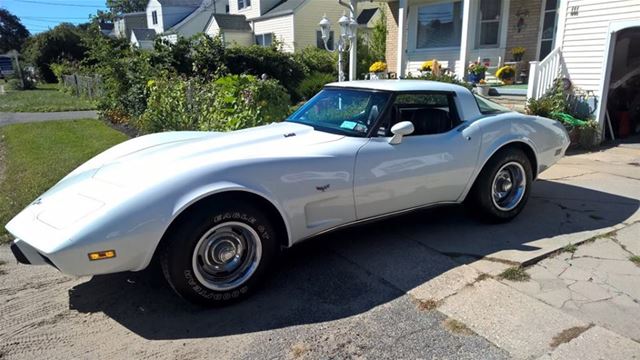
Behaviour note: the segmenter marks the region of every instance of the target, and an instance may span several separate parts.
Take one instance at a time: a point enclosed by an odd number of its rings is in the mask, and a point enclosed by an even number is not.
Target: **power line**
[[[63,3],[59,3],[47,1],[25,0],[11,0],[11,1],[23,3],[28,3],[42,5],[56,6],[71,7],[95,8],[106,8],[106,5],[91,5],[83,4]]]

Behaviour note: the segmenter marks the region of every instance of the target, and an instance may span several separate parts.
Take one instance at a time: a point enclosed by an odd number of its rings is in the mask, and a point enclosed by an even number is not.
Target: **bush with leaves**
[[[186,130],[229,131],[282,121],[288,113],[289,99],[285,89],[274,80],[261,80],[249,75],[228,75],[214,81],[202,82],[197,79],[171,78],[149,82],[150,95],[147,108],[138,125],[145,132],[152,132],[172,130]]]
[[[85,58],[87,50],[84,39],[87,34],[86,30],[68,23],[62,23],[54,28],[31,37],[27,40],[23,48],[23,54],[27,63],[32,64],[38,71],[40,77],[45,81],[49,83],[53,83],[57,80],[50,67],[53,64],[64,60],[71,61],[80,61]]]
[[[302,97],[302,99],[307,100],[314,96],[316,94],[328,83],[336,81],[336,78],[331,74],[315,72],[307,76],[300,84],[299,88],[299,92]]]
[[[325,49],[321,49],[310,46],[294,53],[294,59],[304,67],[304,71],[306,75],[317,73],[329,74],[337,78],[338,73],[337,66],[337,53],[326,51]]]
[[[271,79],[276,79],[286,88],[291,98],[297,101],[300,97],[298,93],[297,88],[305,75],[303,64],[297,63],[292,54],[281,51],[275,47],[264,47],[256,45],[246,47],[231,47],[226,49],[226,65],[230,74],[247,74],[259,77],[265,74]]]

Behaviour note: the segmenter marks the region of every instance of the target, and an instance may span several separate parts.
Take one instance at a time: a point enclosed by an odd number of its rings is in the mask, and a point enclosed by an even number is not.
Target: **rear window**
[[[486,114],[493,114],[497,113],[510,112],[511,110],[503,106],[481,96],[477,94],[474,94],[477,103],[481,113]]]

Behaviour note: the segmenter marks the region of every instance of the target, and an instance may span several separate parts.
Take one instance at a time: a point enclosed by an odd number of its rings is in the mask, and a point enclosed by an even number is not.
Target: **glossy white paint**
[[[76,275],[98,274],[143,269],[148,265],[161,238],[173,220],[192,204],[206,197],[231,191],[243,191],[257,195],[273,204],[284,221],[288,235],[284,242],[289,246],[322,232],[372,217],[438,203],[455,203],[463,200],[481,168],[494,152],[509,142],[522,142],[535,150],[539,171],[543,171],[564,155],[568,142],[565,130],[555,121],[512,113],[484,117],[480,112],[471,93],[463,88],[447,84],[406,80],[402,81],[359,81],[328,85],[389,91],[454,91],[456,104],[463,123],[449,132],[435,135],[407,136],[398,144],[390,144],[387,137],[350,137],[318,131],[306,125],[286,122],[227,133],[201,132],[172,132],[148,135],[122,143],[93,158],[72,172],[15,217],[6,227],[16,238],[16,243],[32,263],[43,263],[41,255],[45,256],[63,272]],[[109,260],[88,261],[88,252],[116,249],[117,257]]]

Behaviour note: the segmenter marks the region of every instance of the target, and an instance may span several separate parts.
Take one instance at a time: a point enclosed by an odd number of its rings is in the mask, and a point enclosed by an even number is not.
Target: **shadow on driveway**
[[[402,296],[409,290],[459,265],[438,251],[480,257],[504,250],[535,251],[539,248],[526,244],[535,240],[583,231],[600,229],[623,222],[639,209],[639,200],[554,182],[540,181],[535,183],[532,195],[524,212],[512,223],[490,226],[474,219],[460,206],[445,207],[423,211],[322,236],[286,251],[276,272],[254,296],[240,303],[220,309],[205,309],[193,306],[178,298],[170,289],[148,272],[96,276],[69,291],[70,307],[81,312],[102,312],[133,332],[146,339],[169,339],[202,338],[248,333],[335,320],[357,315]]]

